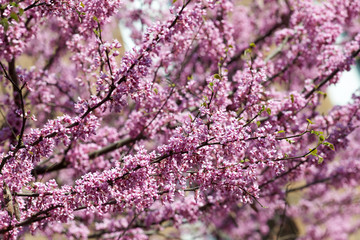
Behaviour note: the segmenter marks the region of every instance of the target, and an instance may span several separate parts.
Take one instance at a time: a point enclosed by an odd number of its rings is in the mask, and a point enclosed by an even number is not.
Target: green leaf
[[[320,91],[316,91],[317,93],[324,96],[325,99],[327,97],[327,93]]]
[[[321,164],[324,160],[324,158],[320,156],[318,156],[319,160],[318,158],[318,164]]]
[[[309,124],[313,124],[313,123],[310,119],[306,119]],[[312,131],[313,131],[313,130],[312,129]],[[315,132],[315,131],[314,130],[314,132]]]
[[[10,14],[10,18],[14,19],[16,22],[19,22],[19,20],[18,16],[15,12],[11,12]]]
[[[193,120],[193,119],[190,113],[189,116],[189,117],[192,122]]]
[[[158,92],[157,88],[154,88],[153,90],[157,95],[158,93]]]
[[[310,153],[310,155],[317,156],[317,149],[314,149],[313,151],[312,149],[309,149],[311,151]],[[312,151],[311,150],[312,150]]]
[[[270,114],[271,116],[271,110],[272,109],[268,108],[266,110],[269,116]]]
[[[252,49],[246,49],[244,52],[244,56],[246,56],[252,53]]]
[[[3,18],[0,20],[0,23],[4,28],[5,33],[7,31],[9,26],[8,19],[7,18]]]
[[[177,0],[173,0],[172,2],[173,4],[176,3]]]
[[[255,48],[256,47],[255,43],[250,43],[250,48]]]
[[[281,131],[276,132],[280,134],[281,133],[285,133],[285,131],[283,130],[279,130]]]
[[[22,16],[24,12],[24,10],[25,9],[21,8],[19,10],[19,14],[18,12],[19,16]]]
[[[319,141],[322,142],[325,140],[325,137],[322,135],[319,136]]]
[[[214,86],[213,82],[210,82],[208,88],[209,86],[209,88],[213,93],[213,84]]]
[[[287,142],[291,144],[295,143],[295,141],[288,139],[286,139]]]
[[[265,110],[265,106],[263,105],[260,111],[260,113],[264,112]]]
[[[221,79],[221,76],[219,74],[215,74],[214,77],[216,79]]]
[[[256,123],[258,127],[262,124],[260,123],[262,122],[258,121]]]
[[[322,144],[328,147],[333,150],[335,150],[334,145],[328,142],[323,142]]]
[[[94,28],[93,31],[97,37],[98,35],[99,37],[99,33],[98,30]]]
[[[85,6],[83,2],[80,2],[80,6],[84,8]]]
[[[99,22],[98,18],[95,16],[93,16],[93,20],[97,22]]]
[[[292,94],[290,95],[291,101],[293,104],[294,102],[294,95]]]
[[[320,136],[321,135],[320,132],[313,130],[311,130],[310,133],[315,135]]]

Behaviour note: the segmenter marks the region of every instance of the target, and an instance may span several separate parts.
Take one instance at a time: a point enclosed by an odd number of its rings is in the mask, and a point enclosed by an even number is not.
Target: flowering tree
[[[356,94],[348,105],[334,108],[326,115],[318,113],[318,107],[326,97],[326,87],[337,82],[342,72],[348,70],[360,52],[360,0],[259,0],[255,1],[167,0],[147,1],[89,0],[0,0],[0,58],[1,80],[0,184],[1,188],[0,235],[5,239],[16,239],[30,233],[50,238],[61,235],[71,239],[157,239],[161,236],[171,239],[180,237],[188,231],[194,236],[237,239],[346,239],[360,227],[357,187],[360,181],[360,133],[357,128],[360,122],[360,97]],[[126,25],[136,46],[127,52],[113,35],[119,21]],[[171,233],[162,230],[167,226],[175,227]],[[296,201],[290,196],[300,194]],[[23,64],[29,60],[34,66]]]

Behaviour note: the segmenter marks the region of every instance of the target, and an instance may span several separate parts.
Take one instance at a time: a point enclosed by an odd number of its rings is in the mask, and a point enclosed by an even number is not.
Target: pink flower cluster
[[[171,3],[162,0],[145,2],[109,0],[58,0],[18,1],[0,0],[0,81],[2,85],[0,103],[0,239],[18,239],[30,234],[52,238],[59,235],[72,239],[156,239],[161,236],[171,239],[188,236],[224,239],[271,239],[287,237],[294,239],[347,239],[356,232],[360,213],[357,209],[359,177],[359,158],[360,94],[355,91],[352,102],[342,107],[336,106],[323,115],[317,110],[326,98],[326,86],[337,83],[342,73],[354,66],[360,52],[360,0],[338,0],[320,1],[304,0],[230,1],[226,0],[214,1],[178,0]],[[126,52],[117,31],[119,22],[126,26],[136,46]]]

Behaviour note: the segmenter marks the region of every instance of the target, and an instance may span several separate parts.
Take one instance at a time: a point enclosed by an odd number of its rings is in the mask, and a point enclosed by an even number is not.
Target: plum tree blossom
[[[360,145],[360,94],[354,90],[353,101],[343,107],[335,106],[325,114],[318,110],[326,98],[326,87],[337,83],[342,73],[355,64],[360,52],[360,0],[260,0],[254,1],[230,0],[149,0],[143,1],[95,0],[0,0],[0,79],[1,85],[0,112],[0,236],[4,239],[24,239],[30,234],[51,239],[60,236],[70,239],[180,239],[186,235],[203,239],[347,239],[359,229]],[[121,38],[115,34],[119,22],[129,30],[135,47],[126,51]]]

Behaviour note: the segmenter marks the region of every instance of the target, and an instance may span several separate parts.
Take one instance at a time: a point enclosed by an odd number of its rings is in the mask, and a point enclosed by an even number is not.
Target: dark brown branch
[[[296,62],[300,55],[300,53],[298,53],[294,59],[290,62],[283,68],[278,72],[267,79],[263,84],[265,84],[272,81],[276,78],[278,77],[287,71],[289,68],[291,66]]]
[[[40,0],[38,0],[36,1],[24,9],[24,12],[36,7],[45,5],[49,5],[45,3],[45,2],[37,4],[39,1]]]
[[[131,143],[140,139],[142,138],[139,136],[136,138],[129,138],[122,140],[116,142],[96,151],[89,153],[89,158],[92,159],[102,155],[106,154],[124,146],[125,146]]]
[[[89,159],[93,159],[99,156],[106,154],[131,143],[140,139],[142,138],[140,137],[136,138],[127,138],[116,142],[88,154],[89,158]],[[63,157],[62,161],[56,164],[49,166],[37,166],[32,172],[33,175],[38,175],[48,173],[59,170],[64,169],[69,166],[69,164]]]
[[[306,99],[310,97],[315,91],[319,90],[319,89],[333,78],[340,72],[340,69],[338,68],[334,70],[330,75],[320,82],[320,84],[316,86],[309,92],[305,95],[305,97]],[[358,50],[352,53],[350,57],[353,58],[354,58],[360,53],[360,49],[358,49]]]
[[[255,39],[253,42],[255,45],[263,41],[268,37],[272,35],[277,29],[283,26],[285,26],[287,25],[286,21],[281,21],[283,22],[277,23],[272,27],[263,35]],[[232,57],[228,63],[228,65],[232,64],[232,63],[237,61],[241,59],[242,55],[243,55],[247,48],[246,48],[239,50],[239,53]],[[283,16],[283,19],[288,18],[289,20],[290,16]]]
[[[294,188],[287,190],[288,193],[302,190],[314,185],[321,183],[324,183],[332,179],[334,177],[326,177],[328,178],[320,179],[315,181],[304,185],[296,188]]]
[[[22,88],[19,88],[19,81],[16,73],[15,58],[13,58],[9,63],[9,74],[13,84],[13,90],[14,100],[17,107],[21,109],[22,115],[22,123],[21,128],[18,139],[17,148],[21,147],[22,142],[22,138],[24,133],[25,128],[26,120],[23,95],[22,94]],[[0,170],[1,172],[1,167]]]
[[[60,207],[65,207],[61,205],[55,205],[57,206],[53,206],[45,210],[39,212],[33,215],[27,219],[23,221],[12,226],[11,225],[4,229],[0,229],[0,234],[3,234],[17,227],[25,226],[35,222],[40,221],[47,218],[49,216],[46,214],[52,210],[53,210]],[[44,216],[40,216],[44,214],[46,215]]]
[[[275,177],[264,183],[259,186],[259,189],[261,189],[267,185],[277,180],[278,179],[283,177],[287,175],[292,172],[292,171],[296,169],[304,163],[308,161],[306,160],[304,160],[300,162],[293,167],[288,169],[287,171]]]
[[[13,89],[13,95],[15,104],[21,111],[22,117],[21,115],[22,122],[20,130],[20,133],[18,131],[18,129],[14,128],[12,130],[15,134],[19,134],[17,137],[18,139],[13,139],[14,143],[17,140],[17,143],[15,149],[13,153],[14,154],[19,150],[22,144],[22,140],[25,129],[26,121],[25,110],[25,106],[23,97],[22,92],[22,86],[20,89],[19,85],[19,81],[16,72],[15,62],[15,58],[13,58],[8,64],[8,73],[5,68],[1,62],[0,63],[2,70],[4,73],[6,78],[12,83]],[[8,159],[10,159],[11,155],[7,157],[3,158],[0,164],[0,174],[2,170]]]

